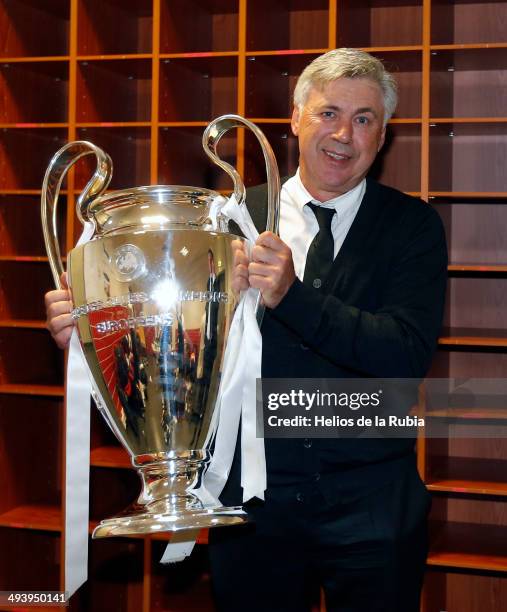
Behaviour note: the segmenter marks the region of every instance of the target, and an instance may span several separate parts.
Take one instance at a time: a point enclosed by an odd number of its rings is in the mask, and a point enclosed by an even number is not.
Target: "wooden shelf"
[[[507,538],[507,528],[502,526],[465,523],[456,523],[450,522],[446,524],[435,524],[431,525],[430,550],[427,562],[429,566],[437,566],[488,571],[507,572],[507,556],[505,545]]]
[[[397,46],[381,46],[365,47],[361,47],[363,50],[373,54],[376,54],[386,52],[407,52],[422,51],[424,47],[421,45],[401,45]]]
[[[507,496],[507,482],[505,475],[507,468],[507,461],[487,459],[479,459],[463,457],[432,457],[432,465],[436,465],[434,474],[429,474],[426,478],[427,488],[431,491],[445,492],[457,494]]]
[[[60,56],[26,56],[1,57],[1,61],[3,64],[20,63],[31,63],[54,62],[66,63],[70,60],[70,56],[66,55]]]
[[[427,485],[428,490],[435,492],[441,492],[457,494],[478,495],[496,496],[507,497],[507,483],[498,483],[482,481],[473,481],[468,479],[463,480],[455,479],[442,479],[428,480]]]
[[[4,327],[9,328],[15,328],[38,329],[46,329],[46,324],[44,321],[34,320],[27,320],[5,319],[0,319],[0,328]]]
[[[76,128],[110,128],[133,127],[151,127],[151,122],[142,121],[136,122],[138,121],[114,121],[116,122],[108,121],[104,121],[100,122],[76,122]]]
[[[448,329],[443,329],[437,344],[441,346],[481,347],[488,348],[507,348],[507,330],[497,329],[452,328]]]
[[[60,128],[64,129],[69,127],[69,124],[64,122],[56,123],[47,123],[25,122],[12,122],[8,123],[0,123],[0,129],[49,129]]]
[[[0,526],[5,527],[25,529],[49,531],[61,531],[62,525],[62,511],[58,506],[38,505],[25,505],[16,507],[4,513],[0,514]]]
[[[429,191],[429,198],[463,198],[492,199],[507,198],[507,191]]]
[[[429,119],[430,126],[440,124],[465,124],[496,123],[502,124],[507,122],[507,117],[456,117],[452,118],[448,117],[436,117]]]
[[[209,531],[206,529],[202,529],[199,533],[196,542],[197,544],[206,545],[208,544]],[[150,538],[156,541],[170,541],[172,534],[168,532],[163,533],[159,533],[155,535],[150,536]]]
[[[429,46],[432,51],[445,50],[471,50],[475,49],[479,50],[490,49],[507,49],[507,43],[469,43],[467,44],[433,44]]]
[[[127,451],[123,447],[113,446],[103,446],[91,450],[90,461],[90,465],[97,467],[125,468],[134,469]]]
[[[15,262],[41,262],[48,263],[48,256],[35,256],[13,255],[0,255],[0,261]]]
[[[0,394],[27,395],[59,397],[64,397],[64,386],[46,385],[11,384],[0,384]]]
[[[41,196],[41,188],[38,189],[0,189],[0,195],[36,195]],[[63,189],[62,191],[62,196],[66,193]]]
[[[126,61],[131,60],[152,59],[154,54],[142,53],[138,54],[99,54],[95,55],[91,54],[87,55],[77,55],[75,59],[79,62],[92,61],[106,61],[117,60]]]
[[[507,272],[507,264],[470,264],[462,263],[464,264],[453,263],[448,265],[448,271],[451,273],[461,273],[459,272],[468,273],[473,273],[478,275],[489,274],[495,274],[502,275]]]
[[[470,421],[477,420],[503,420],[507,419],[507,408],[503,409],[494,409],[482,408],[463,408],[433,409],[425,412],[424,414],[425,418],[461,419]]]
[[[209,58],[232,57],[239,57],[239,51],[223,51],[219,52],[205,51],[203,52],[161,53],[158,56],[160,60],[169,59],[181,59],[204,58]]]
[[[327,51],[327,48],[318,48],[314,49],[308,48],[302,48],[300,49],[289,49],[267,50],[253,50],[247,51],[245,55],[248,58],[263,57],[270,57],[307,55],[313,55],[317,56]]]

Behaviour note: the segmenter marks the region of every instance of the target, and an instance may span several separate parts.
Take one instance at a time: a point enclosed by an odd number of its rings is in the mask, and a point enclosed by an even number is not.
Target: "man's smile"
[[[344,153],[341,153],[326,149],[322,149],[323,152],[329,157],[334,160],[339,161],[346,161],[352,158],[351,157],[351,156]]]

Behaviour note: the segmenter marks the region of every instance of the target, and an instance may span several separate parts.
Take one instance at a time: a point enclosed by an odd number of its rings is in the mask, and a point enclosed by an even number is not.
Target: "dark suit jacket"
[[[447,275],[447,253],[443,226],[436,211],[422,201],[367,179],[367,188],[357,215],[321,289],[317,291],[296,280],[276,309],[266,309],[262,327],[263,345],[262,378],[351,378],[355,377],[422,378],[428,370],[441,326]],[[294,484],[318,478],[318,485],[329,499],[353,499],[394,478],[409,464],[413,465],[414,439],[317,439],[305,445],[301,439],[265,439],[269,488],[282,484]],[[266,206],[266,187],[260,186],[247,191],[247,204],[257,228],[263,232]],[[240,478],[237,459],[231,473],[231,492]]]

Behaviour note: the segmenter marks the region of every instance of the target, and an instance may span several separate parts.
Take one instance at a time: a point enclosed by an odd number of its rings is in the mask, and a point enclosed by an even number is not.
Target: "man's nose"
[[[341,120],[334,131],[333,136],[335,139],[342,143],[347,143],[351,142],[352,138],[352,125],[351,121],[345,120]]]

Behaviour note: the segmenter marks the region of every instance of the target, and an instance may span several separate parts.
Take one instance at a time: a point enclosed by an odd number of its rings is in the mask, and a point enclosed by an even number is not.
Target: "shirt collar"
[[[340,195],[325,202],[320,202],[311,196],[301,181],[299,167],[296,172],[297,173],[284,183],[283,188],[286,189],[290,199],[299,210],[303,212],[304,206],[311,201],[313,201],[326,208],[334,208],[338,217],[342,220],[350,215],[356,214],[364,195],[366,188],[366,179],[364,179],[355,187],[344,194]]]

